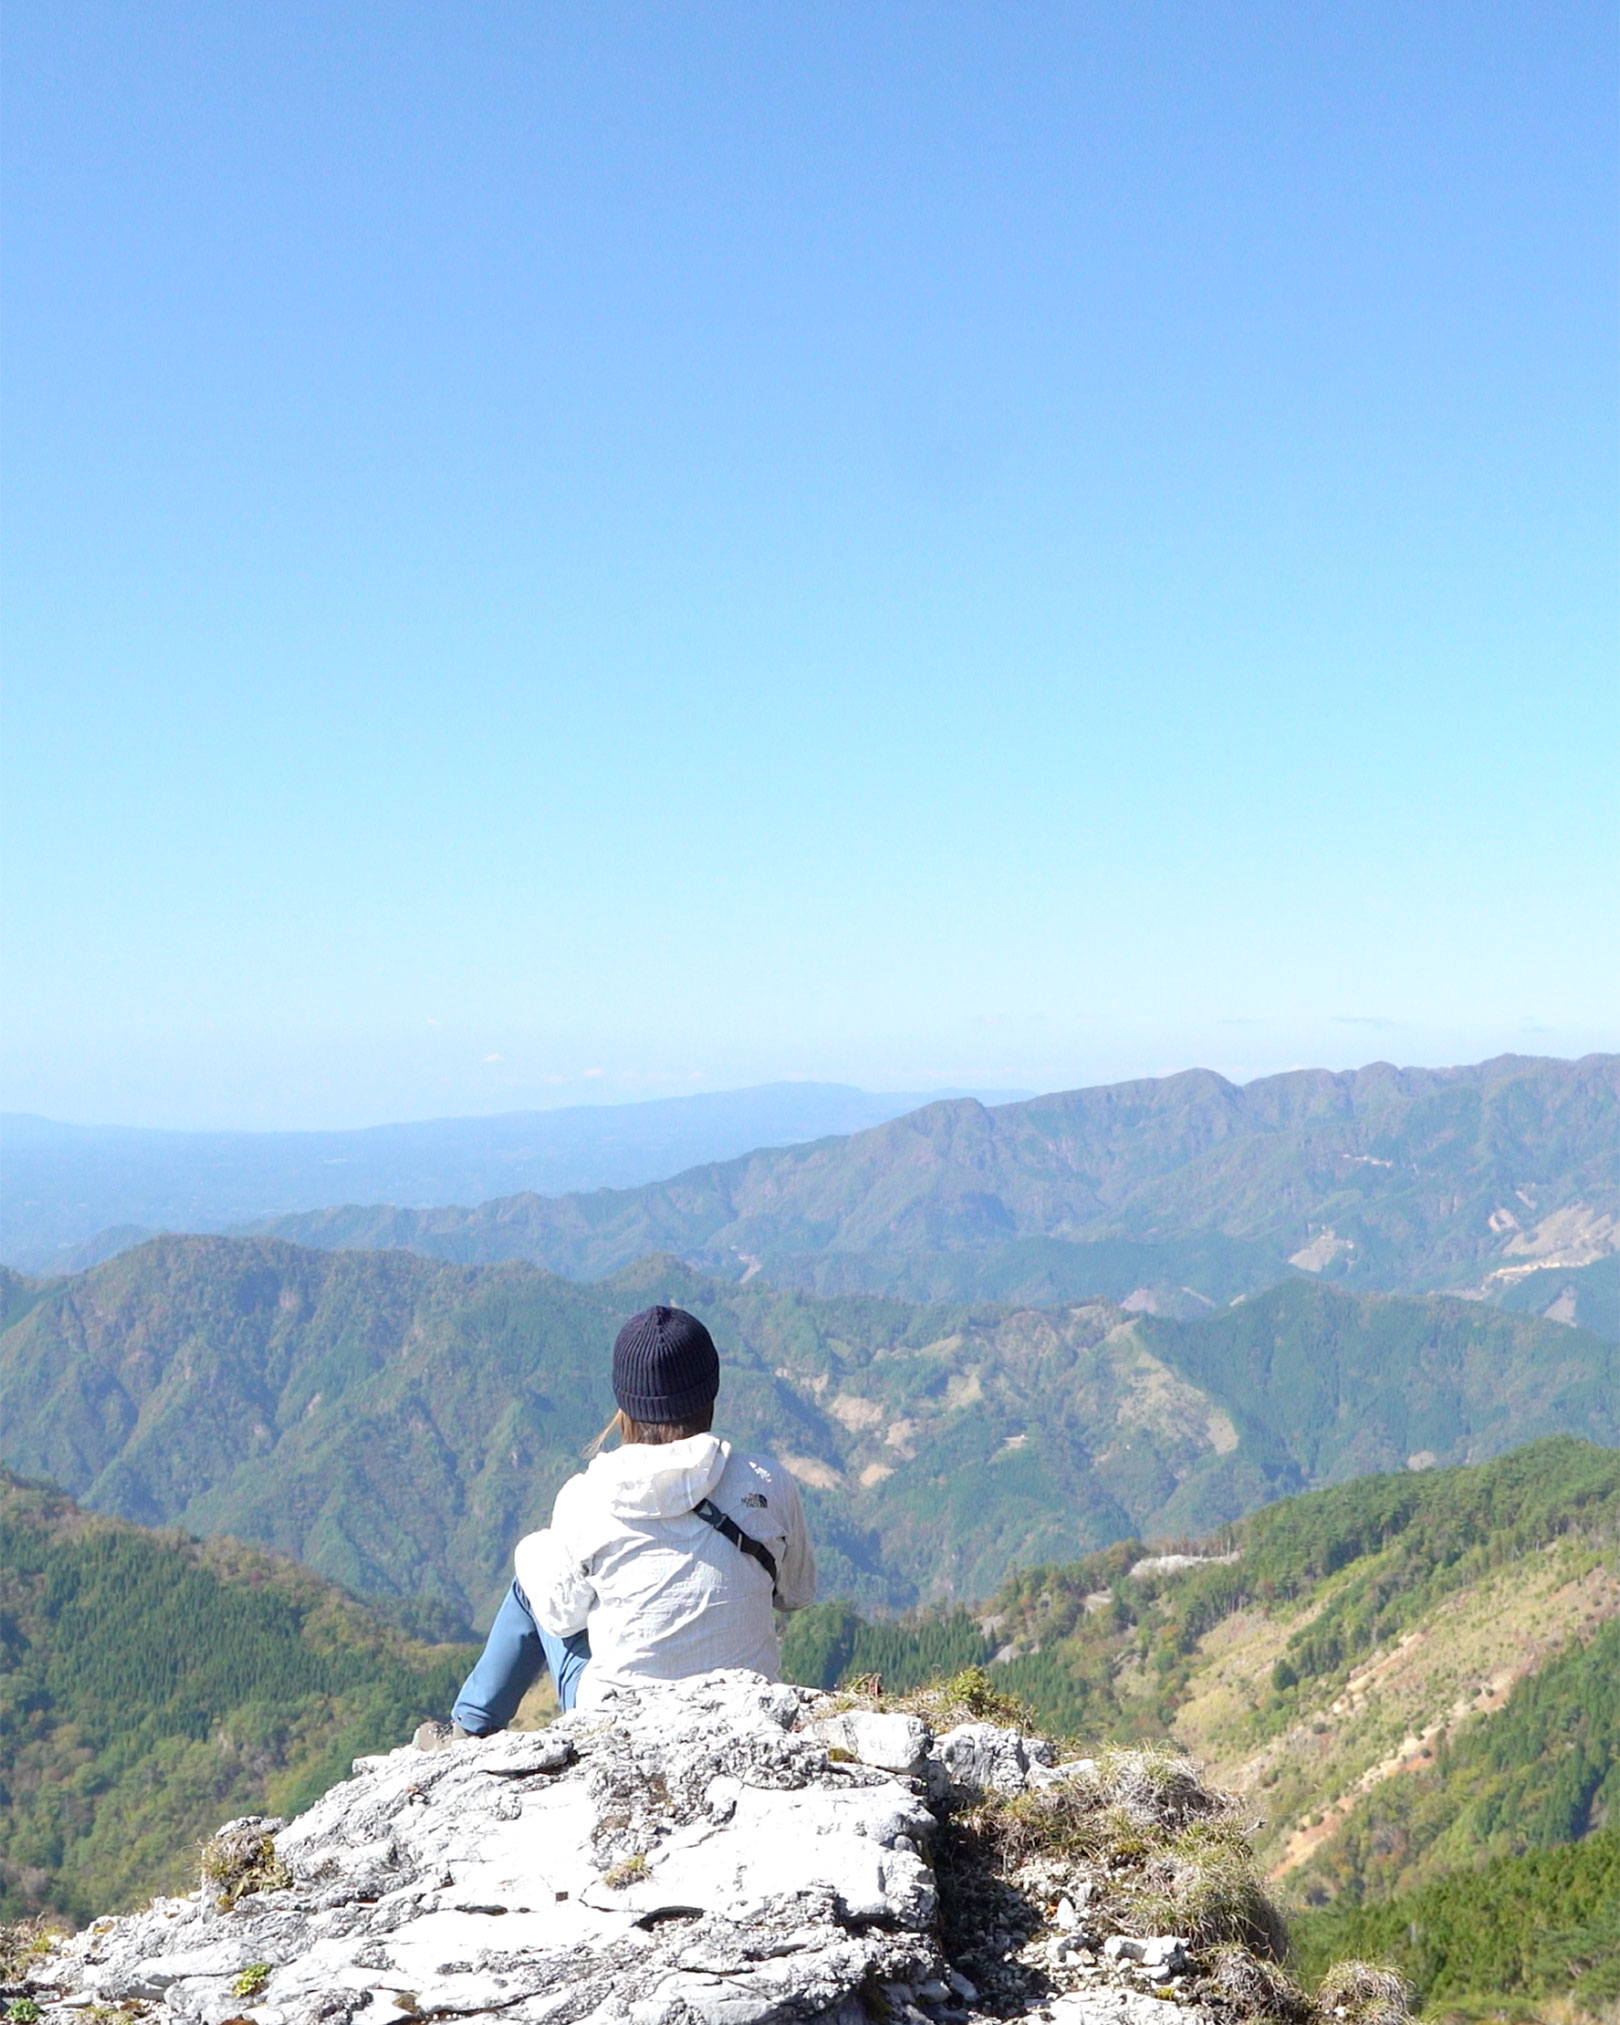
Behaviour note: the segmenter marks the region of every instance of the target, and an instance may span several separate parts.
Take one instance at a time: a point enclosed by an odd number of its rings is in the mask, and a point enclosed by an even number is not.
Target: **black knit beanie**
[[[712,1338],[703,1323],[686,1311],[658,1305],[631,1317],[620,1331],[613,1350],[612,1387],[619,1408],[632,1419],[646,1423],[675,1423],[694,1417],[713,1404],[719,1390],[719,1360]]]

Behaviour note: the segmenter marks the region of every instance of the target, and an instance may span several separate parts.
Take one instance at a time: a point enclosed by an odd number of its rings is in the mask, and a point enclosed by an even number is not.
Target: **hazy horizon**
[[[365,1118],[333,1117],[315,1122],[245,1124],[233,1122],[175,1123],[147,1118],[69,1117],[0,1105],[0,1123],[28,1121],[70,1129],[186,1133],[338,1134],[563,1112],[619,1108],[699,1097],[734,1097],[799,1086],[822,1090],[845,1089],[871,1098],[914,1098],[918,1104],[971,1097],[990,1106],[1028,1101],[1032,1098],[1207,1070],[1240,1087],[1276,1076],[1318,1070],[1331,1074],[1352,1074],[1387,1061],[1398,1070],[1462,1068],[1503,1055],[1570,1061],[1616,1051],[1599,1045],[1568,1053],[1526,1043],[1467,1058],[1421,1061],[1377,1055],[1339,1062],[1293,1062],[1261,1069],[1226,1069],[1210,1062],[1188,1062],[1177,1068],[1032,1086],[952,1083],[907,1088],[901,1085],[867,1086],[844,1079],[789,1075],[753,1083],[700,1085],[689,1080],[677,1089],[619,1088],[603,1079],[548,1101],[495,1106],[470,1111],[431,1111]]]

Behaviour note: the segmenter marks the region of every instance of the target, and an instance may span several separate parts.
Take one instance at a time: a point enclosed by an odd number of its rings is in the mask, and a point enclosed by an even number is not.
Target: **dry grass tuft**
[[[646,1854],[637,1851],[612,1864],[603,1874],[603,1882],[613,1889],[625,1889],[647,1877],[651,1871]]]
[[[1226,2002],[1227,2015],[1304,2025],[1312,2006],[1279,1966],[1288,1949],[1285,1927],[1260,1875],[1231,1800],[1203,1785],[1193,1764],[1177,1754],[1155,1749],[1118,1749],[1038,1790],[1011,1796],[987,1795],[949,1820],[937,1855],[946,1949],[993,2000],[986,2007],[1009,2012],[1047,1993],[1040,1980],[1061,1972],[1045,1943],[1024,1952],[1065,1896],[1079,1910],[1081,1929],[1093,1948],[1111,1934],[1177,1934],[1187,1942],[1208,1982],[1209,1996]]]
[[[836,1712],[856,1708],[916,1714],[926,1720],[938,1732],[965,1721],[984,1721],[1032,1735],[1037,1730],[1034,1711],[1019,1698],[1001,1691],[984,1668],[972,1665],[957,1674],[901,1694],[885,1694],[882,1676],[876,1672],[854,1677],[832,1692],[822,1706]]]
[[[1279,2025],[1304,2025],[1313,2016],[1313,2006],[1298,1985],[1274,1962],[1260,1958],[1243,1946],[1229,1944],[1216,1947],[1205,1959],[1197,1993],[1202,1998],[1218,1998],[1243,2017],[1275,2022]]]
[[[1183,1828],[1195,1821],[1223,1817],[1230,1812],[1230,1801],[1205,1786],[1193,1761],[1177,1753],[1151,1748],[1110,1748],[1104,1752],[1093,1775],[1098,1790],[1108,1795],[1108,1804],[1144,1828]]]
[[[1387,1967],[1349,1959],[1334,1965],[1323,1977],[1316,1995],[1317,2010],[1325,2016],[1345,2020],[1347,2025],[1406,2025],[1411,2015],[1411,1990],[1399,1973]]]
[[[1017,1697],[1001,1691],[983,1667],[972,1666],[948,1678],[892,1700],[889,1706],[922,1716],[938,1730],[966,1720],[986,1722],[1032,1734],[1037,1724],[1032,1709]]]
[[[1188,1759],[1151,1749],[1107,1752],[1094,1768],[1047,1789],[1006,1799],[986,1798],[961,1824],[985,1845],[996,1873],[1016,1886],[1037,1865],[1046,1884],[1055,1864],[1068,1867],[1089,1901],[1099,1932],[1177,1933],[1199,1947],[1237,1942],[1267,1960],[1281,1960],[1287,1945],[1284,1923],[1267,1893],[1228,1800],[1204,1786]]]
[[[39,1967],[57,1944],[60,1937],[42,1916],[0,1926],[0,1985],[9,1986],[24,1983],[33,1970]]]
[[[1236,1942],[1264,1961],[1283,1960],[1288,1946],[1286,1927],[1254,1865],[1251,1849],[1233,1821],[1203,1821],[1180,1831],[1161,1849],[1151,1852],[1143,1863],[1130,1914],[1137,1931],[1178,1933],[1199,1946]]]
[[[222,1831],[200,1847],[199,1874],[203,1889],[213,1892],[218,1910],[229,1911],[242,1899],[255,1893],[289,1888],[293,1882],[293,1873],[277,1853],[273,1836],[255,1825]]]

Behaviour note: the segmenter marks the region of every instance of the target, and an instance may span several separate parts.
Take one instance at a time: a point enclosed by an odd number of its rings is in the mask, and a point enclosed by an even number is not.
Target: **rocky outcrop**
[[[27,1997],[43,2020],[102,2016],[120,2004],[154,2025],[374,2025],[414,2017],[526,2025],[961,2025],[984,2010],[1136,2025],[1201,2016],[1186,1938],[1153,1934],[1129,1945],[1088,1927],[1089,1887],[1048,1865],[1050,1909],[994,1881],[975,1956],[961,1944],[964,1854],[939,1867],[953,1812],[995,1794],[1014,1805],[1094,1774],[1092,1765],[1055,1766],[1052,1747],[983,1722],[935,1731],[917,1714],[836,1706],[828,1697],[742,1673],[723,1673],[645,1691],[543,1729],[358,1760],[352,1776],[292,1823],[255,1819],[229,1824],[205,1849],[199,1890],[93,1926],[32,1963]]]

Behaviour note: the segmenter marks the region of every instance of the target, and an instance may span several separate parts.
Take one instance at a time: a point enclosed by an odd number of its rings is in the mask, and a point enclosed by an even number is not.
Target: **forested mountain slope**
[[[1484,2016],[1556,2021],[1611,2018],[1620,1992],[1620,1829],[1606,1828],[1574,1844],[1535,1848],[1445,1875],[1428,1885],[1386,1900],[1308,1915],[1293,1924],[1296,1966],[1306,1978],[1346,1955],[1393,1964],[1423,2001],[1428,2015],[1469,2021]]]
[[[1307,1913],[1299,1929],[1311,1956],[1392,1952],[1432,1994],[1620,1995],[1620,1907],[1601,1898],[1620,1821],[1620,1453],[1554,1438],[1475,1467],[1366,1478],[1267,1506],[1189,1553],[1166,1558],[1130,1541],[1069,1566],[1028,1570],[1010,1579],[987,1606],[906,1624],[865,1622],[841,1605],[821,1606],[796,1623],[783,1654],[796,1677],[827,1684],[879,1670],[891,1689],[963,1665],[985,1664],[998,1688],[1025,1696],[1043,1720],[1084,1738],[1162,1736],[1181,1742],[1221,1783],[1253,1799],[1260,1854]],[[1502,1926],[1502,1946],[1468,1960],[1468,1908]],[[1519,1891],[1534,1921],[1491,1911]],[[1592,1837],[1589,1856],[1538,1858]]]
[[[1587,1332],[1460,1301],[1354,1295],[1299,1279],[1199,1322],[1129,1314],[1100,1303],[1050,1310],[829,1299],[704,1280],[674,1260],[645,1260],[604,1284],[571,1283],[524,1265],[458,1267],[404,1253],[327,1253],[263,1240],[161,1239],[68,1281],[4,1283],[9,1324],[0,1340],[5,1460],[111,1513],[267,1542],[360,1592],[435,1598],[459,1621],[493,1608],[519,1534],[544,1521],[555,1493],[611,1410],[608,1349],[623,1315],[658,1298],[696,1309],[713,1325],[726,1367],[720,1426],[739,1442],[781,1453],[804,1487],[822,1559],[825,1592],[884,1606],[988,1594],[1012,1566],[1070,1558],[1123,1536],[1208,1529],[1279,1495],[1368,1470],[1475,1459],[1555,1430],[1620,1441],[1620,1350]]]
[[[1594,1330],[1614,1340],[1620,1340],[1620,1255],[1612,1254],[1581,1267],[1541,1269],[1508,1282],[1498,1295],[1493,1288],[1491,1297],[1510,1312],[1540,1315],[1544,1318]]]
[[[1237,1087],[1207,1070],[986,1108],[971,1100],[938,1104],[856,1135],[700,1167],[648,1187],[548,1198],[524,1193],[469,1209],[346,1208],[275,1220],[258,1228],[304,1245],[403,1248],[462,1262],[522,1258],[573,1276],[606,1275],[647,1252],[671,1252],[728,1279],[760,1268],[776,1282],[824,1292],[898,1292],[930,1298],[1032,1297],[1032,1276],[1060,1300],[1090,1296],[1221,1303],[1297,1271],[1364,1289],[1505,1291],[1547,1268],[1578,1268],[1615,1251],[1620,1209],[1613,1154],[1620,1127],[1620,1057],[1593,1056],[1574,1062],[1508,1056],[1470,1068],[1293,1072]]]
[[[295,1811],[345,1774],[355,1754],[397,1744],[425,1714],[442,1714],[469,1661],[465,1649],[415,1644],[309,1570],[225,1539],[203,1543],[86,1514],[60,1493],[0,1471],[0,1634],[5,1657],[0,1719],[0,1918],[48,1910],[82,1921],[193,1877],[197,1841],[234,1813]]]

